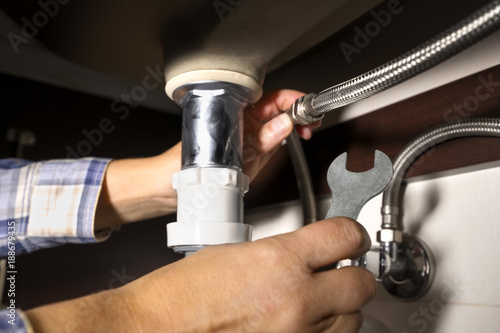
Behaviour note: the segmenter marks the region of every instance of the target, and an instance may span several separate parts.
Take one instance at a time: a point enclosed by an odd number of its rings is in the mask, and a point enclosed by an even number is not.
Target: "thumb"
[[[293,124],[289,116],[283,113],[275,117],[262,126],[258,133],[259,139],[258,141],[261,143],[261,152],[265,154],[270,152],[280,145],[283,140],[286,139],[293,129]]]

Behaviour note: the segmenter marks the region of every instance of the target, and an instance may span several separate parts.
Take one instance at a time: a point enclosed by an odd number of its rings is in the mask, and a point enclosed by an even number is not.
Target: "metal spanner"
[[[327,181],[332,193],[332,198],[330,206],[325,218],[340,216],[344,216],[356,220],[363,206],[371,199],[383,191],[391,180],[393,172],[391,160],[382,152],[375,150],[374,167],[368,171],[359,173],[349,171],[346,169],[347,153],[344,153],[336,158],[331,164],[327,173]]]
[[[331,164],[327,173],[327,180],[332,193],[332,198],[330,206],[325,218],[340,216],[344,216],[356,220],[363,206],[371,199],[383,191],[389,183],[392,177],[393,171],[391,160],[382,152],[375,150],[374,167],[368,171],[359,173],[351,172],[346,169],[347,153],[344,153],[336,158]],[[361,258],[354,260],[343,260],[333,265],[339,268],[346,266],[358,266],[367,267],[367,258],[364,254]],[[377,279],[380,279],[387,269],[387,260],[380,259],[378,267],[374,268],[374,274]]]

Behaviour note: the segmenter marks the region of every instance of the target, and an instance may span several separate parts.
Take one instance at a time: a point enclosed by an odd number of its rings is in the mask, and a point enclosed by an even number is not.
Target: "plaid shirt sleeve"
[[[101,241],[109,237],[110,229],[97,234],[93,227],[96,207],[103,180],[105,170],[110,160],[93,158],[85,158],[76,160],[54,160],[34,163],[18,159],[8,159],[0,160],[0,257],[6,257],[14,241],[16,255],[66,243],[87,243]]]
[[[19,309],[15,309],[15,313],[8,309],[0,310],[0,318],[3,318],[0,321],[0,332],[5,333],[35,333],[28,319],[23,311]]]

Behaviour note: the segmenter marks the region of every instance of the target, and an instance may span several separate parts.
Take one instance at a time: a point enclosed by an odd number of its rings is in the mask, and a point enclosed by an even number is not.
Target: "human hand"
[[[244,139],[243,156],[244,164],[243,171],[252,181],[270,159],[285,138],[286,139],[293,129],[293,124],[289,116],[282,112],[289,109],[296,99],[304,95],[304,93],[292,90],[277,90],[264,94],[260,101],[251,107],[247,108],[244,113]],[[305,126],[299,125],[295,126],[298,133],[302,138],[307,140],[311,138],[313,131],[321,125],[321,120]]]
[[[359,311],[376,293],[376,285],[373,275],[362,267],[348,267],[325,271],[319,269],[342,259],[359,257],[370,248],[370,240],[364,228],[356,222],[347,218],[337,217],[311,224],[297,231],[248,243],[230,244],[207,247],[188,257],[159,269],[122,287],[78,299],[33,309],[27,312],[36,332],[67,332],[84,332],[90,329],[94,332],[222,332],[241,333],[260,332],[284,333],[356,332],[361,326],[363,320]]]
[[[176,332],[301,332],[356,332],[363,323],[359,309],[374,296],[376,289],[374,277],[369,271],[359,267],[346,267],[338,270],[318,271],[323,267],[345,258],[358,258],[370,248],[370,241],[365,229],[356,222],[346,218],[334,218],[306,226],[298,231],[248,243],[213,246],[204,249],[184,259],[156,271],[124,287],[123,295],[127,295],[131,321],[126,324],[137,330],[152,331],[164,328]]]

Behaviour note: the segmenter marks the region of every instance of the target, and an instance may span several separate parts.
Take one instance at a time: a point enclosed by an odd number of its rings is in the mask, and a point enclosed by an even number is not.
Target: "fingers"
[[[276,149],[285,138],[289,135],[293,128],[293,124],[291,120],[287,115],[281,112],[287,109],[298,98],[304,94],[300,92],[291,90],[279,90],[265,94],[260,101],[245,111],[244,115],[245,137],[244,135],[243,160],[247,163],[272,152]],[[261,161],[260,165],[265,164],[265,161]]]
[[[377,288],[375,280],[371,272],[363,268],[357,267],[347,267],[340,269],[317,272],[319,268],[329,265],[341,259],[358,257],[370,249],[371,242],[366,230],[358,223],[351,219],[343,217],[336,217],[309,225],[293,233],[287,234],[286,245],[308,268],[312,279],[308,287],[307,304],[316,304],[310,309],[317,315],[321,314],[324,318],[344,314],[356,312],[375,296]],[[353,332],[359,326],[353,325]],[[313,312],[309,315],[314,316]]]
[[[313,275],[313,283],[311,295],[316,295],[315,303],[321,305],[316,310],[327,316],[352,313],[358,311],[365,305],[375,296],[377,289],[375,278],[371,272],[361,267],[345,267],[345,268],[320,272]]]
[[[283,140],[289,135],[293,128],[293,124],[288,115],[282,114],[265,123],[265,124],[253,133],[250,133],[245,136],[244,141],[243,156],[246,163],[258,157],[271,152],[278,147]]]
[[[295,232],[284,235],[289,243],[289,247],[292,248],[296,255],[306,264],[309,269],[313,271],[343,259],[358,257],[367,252],[371,245],[371,241],[364,227],[354,220],[344,217],[336,217],[311,224]]]
[[[243,155],[245,162],[249,162],[259,157],[269,153],[276,149],[285,138],[289,135],[293,128],[293,122],[289,117],[281,112],[290,108],[291,104],[299,97],[304,94],[300,92],[291,90],[279,90],[265,94],[261,100],[250,108],[246,109],[244,115],[245,133]],[[309,125],[303,126],[300,125],[296,126],[297,132],[302,138],[307,140],[312,137],[312,132],[322,124],[320,120]]]
[[[296,129],[298,133],[303,139],[308,140],[312,137],[312,135],[313,131],[321,126],[322,122],[323,121],[319,120],[315,122],[305,126],[301,125],[296,125]]]
[[[276,90],[264,94],[262,98],[254,105],[250,108],[245,111],[247,117],[257,120],[261,122],[265,122],[286,110],[288,110],[295,101],[298,98],[304,95],[304,93],[298,91],[292,90]]]
[[[245,111],[245,128],[249,129],[250,131],[258,128],[274,117],[291,108],[296,99],[304,95],[302,92],[291,90],[277,90],[265,94],[260,101]],[[296,128],[299,135],[306,140],[310,139],[314,130],[321,126],[321,120],[320,120],[308,125],[297,125]]]

